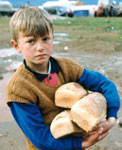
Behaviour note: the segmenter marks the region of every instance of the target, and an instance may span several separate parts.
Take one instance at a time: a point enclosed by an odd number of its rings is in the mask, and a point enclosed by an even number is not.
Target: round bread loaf
[[[88,95],[76,102],[72,107],[71,112],[70,110],[71,120],[73,121],[82,129],[87,132],[92,130],[93,128],[94,127],[99,123],[104,120],[105,120],[106,116],[106,112],[107,106],[106,100],[103,95],[97,92],[95,92],[93,93]]]
[[[65,84],[61,86],[56,90],[55,95],[55,102],[56,106],[62,107],[65,108],[71,108],[74,103],[75,103],[82,98],[87,95],[87,91],[88,90],[84,89],[84,87],[79,84],[74,82],[70,82],[70,83]]]
[[[70,118],[70,114],[69,110],[65,110],[67,111],[64,111],[60,113],[57,115],[56,116],[53,120],[50,126],[50,130],[54,138],[56,138],[56,139],[70,134],[77,133],[81,132],[81,130],[77,125],[72,122]]]

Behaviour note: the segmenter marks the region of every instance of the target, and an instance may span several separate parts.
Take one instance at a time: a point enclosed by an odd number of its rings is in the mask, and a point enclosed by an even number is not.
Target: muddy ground
[[[68,41],[68,37],[64,36],[57,36],[57,41],[62,39],[62,37],[65,42],[57,44],[54,44],[53,50],[53,54],[51,55],[55,56],[60,57],[60,56],[72,58],[74,60],[75,60],[80,63],[83,67],[95,70],[100,72],[104,74],[112,80],[114,81],[117,86],[121,99],[122,97],[122,50],[121,52],[118,48],[118,51],[116,45],[113,44],[108,42],[96,42],[84,40],[73,39]],[[5,90],[6,84],[9,79],[13,73],[14,69],[11,68],[13,67],[9,67],[11,60],[13,61],[11,62],[19,62],[22,60],[22,56],[15,54],[14,54],[10,56],[1,57],[0,55],[0,67],[1,71],[0,72],[3,79],[0,80],[0,150],[26,150],[26,148],[24,140],[22,135],[21,134],[19,129],[15,123],[5,102]],[[122,110],[120,110],[118,114],[119,118],[116,124],[110,132],[110,133],[106,138],[95,145],[87,149],[90,150],[122,150],[122,129],[119,125],[119,120],[122,121]],[[61,32],[63,32],[63,29],[61,29]]]

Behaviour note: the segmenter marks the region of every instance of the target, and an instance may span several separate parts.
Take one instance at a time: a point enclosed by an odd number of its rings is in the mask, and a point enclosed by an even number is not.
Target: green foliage
[[[122,19],[118,17],[101,17],[97,18],[93,17],[87,17],[85,18],[70,18],[62,20],[54,20],[54,26],[57,28],[63,28],[63,27],[68,30],[65,31],[67,32],[69,31],[72,36],[71,35],[71,39],[73,37],[81,39],[88,39],[93,41],[93,40],[114,42],[118,42],[120,43],[122,39]],[[74,35],[71,31],[77,31],[77,30],[79,31],[78,34]]]
[[[121,30],[122,28],[122,19],[113,17],[114,18],[102,18],[104,17],[100,18],[88,17],[86,18],[70,18],[62,20],[54,20],[54,25],[57,26],[70,26],[68,27],[74,26],[78,26],[76,27],[80,26],[82,28],[80,29],[92,30],[90,29],[96,30],[107,31],[111,32],[112,31],[111,27],[114,27],[114,30]]]
[[[98,42],[106,42],[113,43],[119,45],[119,47],[121,47],[122,35],[122,19],[119,17],[96,17],[98,18],[92,17],[87,17],[75,18],[76,17],[72,18],[58,19],[54,20],[54,32],[64,33],[68,33],[69,37],[68,35],[69,41],[70,39],[77,40],[84,40],[97,43]],[[3,45],[3,41],[9,44],[10,42],[10,38],[9,25],[10,17],[0,17],[0,34],[2,38],[0,40],[1,45]]]

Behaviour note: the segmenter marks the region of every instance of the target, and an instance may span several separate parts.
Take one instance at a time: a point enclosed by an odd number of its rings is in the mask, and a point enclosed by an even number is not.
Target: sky
[[[37,6],[41,5],[47,1],[56,1],[54,0],[8,0],[10,2],[11,2],[14,7],[19,7],[23,5],[24,4],[29,2],[31,4],[29,5]],[[84,2],[85,5],[92,4],[90,5],[94,4],[97,4],[98,2],[98,0],[78,0]],[[118,5],[120,1],[122,1],[122,0],[117,0],[116,1],[117,5]],[[1,1],[6,1],[6,0],[0,0]]]

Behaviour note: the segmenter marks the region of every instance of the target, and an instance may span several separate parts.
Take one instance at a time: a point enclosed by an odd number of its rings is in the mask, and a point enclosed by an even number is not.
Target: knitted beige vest
[[[66,83],[71,82],[75,82],[81,77],[83,70],[83,69],[80,65],[73,61],[69,59],[65,58],[55,58],[59,65],[61,69],[61,70],[57,75],[58,79],[58,83],[56,86],[52,86],[47,83],[46,83],[43,81],[41,82],[35,78],[35,76],[29,71],[25,68],[24,64],[22,64],[14,74],[8,83],[6,90],[6,99],[7,103],[13,102],[28,103],[33,103],[38,105],[43,116],[45,124],[50,125],[50,124],[53,119],[61,110],[60,108],[55,106],[54,99],[55,92],[57,88]],[[28,148],[28,150],[37,150],[37,148],[33,146],[29,140],[25,137]]]

